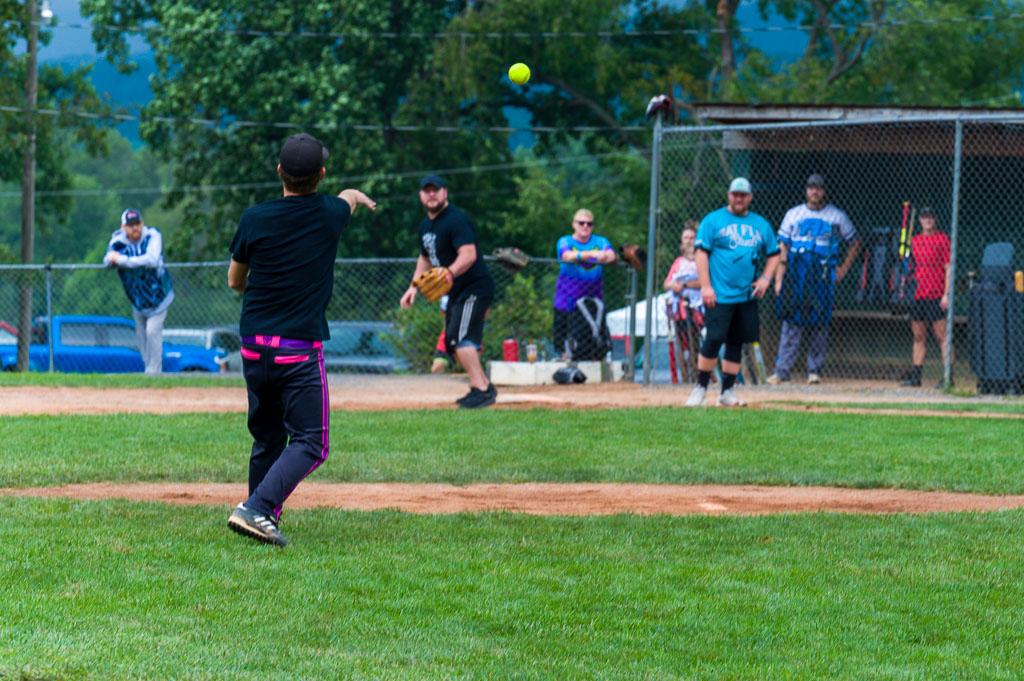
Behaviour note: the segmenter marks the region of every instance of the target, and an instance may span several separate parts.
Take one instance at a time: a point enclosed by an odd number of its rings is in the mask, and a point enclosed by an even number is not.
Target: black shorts
[[[910,314],[910,321],[932,322],[945,319],[947,314],[941,308],[940,303],[940,299],[916,299],[911,303]]]
[[[725,343],[729,345],[739,345],[759,341],[759,326],[758,301],[753,300],[742,303],[726,304],[719,303],[705,311],[706,342],[715,345]]]
[[[474,295],[470,295],[457,302],[450,302],[446,311],[445,343],[448,353],[454,355],[455,349],[459,347],[470,346],[480,349],[483,343],[483,329],[485,316],[492,301],[492,297],[481,297]]]

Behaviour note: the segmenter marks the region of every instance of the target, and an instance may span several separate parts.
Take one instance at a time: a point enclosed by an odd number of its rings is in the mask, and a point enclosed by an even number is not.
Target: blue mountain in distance
[[[130,74],[122,74],[104,59],[99,58],[94,54],[86,54],[75,56],[67,56],[47,62],[63,67],[66,72],[83,65],[91,65],[92,69],[89,79],[101,96],[106,95],[117,106],[126,108],[128,113],[133,115],[153,98],[149,85],[149,77],[156,72],[155,60],[152,53],[132,54],[133,61],[140,67]],[[138,122],[131,121],[118,124],[115,128],[136,147],[141,145]]]

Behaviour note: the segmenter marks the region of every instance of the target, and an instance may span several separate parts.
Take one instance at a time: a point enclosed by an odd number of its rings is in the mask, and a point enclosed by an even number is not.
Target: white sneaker
[[[778,385],[784,382],[784,379],[773,373],[766,378],[766,383],[770,385]]]
[[[718,399],[717,406],[722,407],[740,407],[745,406],[745,403],[736,396],[733,389],[731,388],[721,393]]]
[[[812,384],[818,384],[821,382],[821,378],[819,374],[813,372],[808,374],[807,379],[807,384],[811,385]]]
[[[694,388],[686,402],[686,406],[694,407],[704,405],[706,398],[707,388],[699,385]]]

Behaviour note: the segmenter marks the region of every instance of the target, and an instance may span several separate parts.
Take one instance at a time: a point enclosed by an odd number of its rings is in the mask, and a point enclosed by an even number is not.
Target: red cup
[[[517,341],[511,338],[503,340],[503,361],[514,362],[519,361],[518,352],[518,345]]]

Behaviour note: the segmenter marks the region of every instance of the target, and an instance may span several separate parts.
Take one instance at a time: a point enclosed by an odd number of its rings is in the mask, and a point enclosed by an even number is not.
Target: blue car
[[[71,373],[118,373],[143,372],[145,367],[141,355],[138,350],[133,319],[96,315],[54,315],[53,320],[53,362],[55,371]],[[162,368],[163,372],[199,371],[206,372],[218,372],[223,369],[215,350],[190,346],[164,343]],[[34,342],[29,347],[29,370],[43,372],[49,370],[50,349],[46,337],[46,318],[37,318],[36,325],[42,329],[43,338],[33,338]],[[17,337],[6,330],[0,328],[0,364],[5,371],[15,370],[17,362]]]

